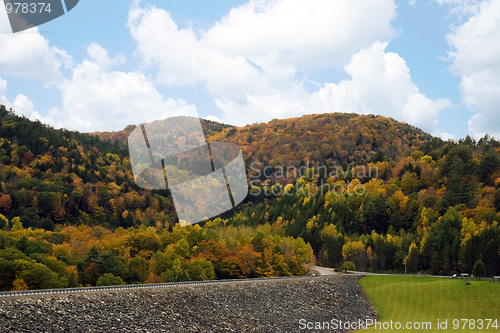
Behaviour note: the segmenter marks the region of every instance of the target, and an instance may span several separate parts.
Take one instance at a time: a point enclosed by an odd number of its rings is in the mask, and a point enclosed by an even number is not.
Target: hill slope
[[[91,135],[63,130],[55,130],[38,122],[33,122],[9,112],[2,106],[0,112],[0,177],[1,184],[0,213],[10,219],[19,216],[24,226],[41,227],[51,230],[56,223],[85,224],[100,224],[112,227],[127,227],[138,224],[175,223],[176,217],[168,191],[145,191],[135,185],[125,144],[128,135],[135,126],[129,126],[122,131]],[[208,141],[230,141],[240,145],[247,163],[249,178],[265,166],[284,167],[307,165],[352,163],[363,164],[369,161],[395,160],[407,155],[411,150],[424,145],[428,147],[443,145],[441,141],[411,126],[382,117],[360,116],[349,114],[322,114],[284,120],[274,120],[266,124],[256,124],[238,128],[203,120],[202,124]],[[291,179],[277,179],[272,170],[268,178],[283,183]]]
[[[298,118],[282,119],[275,119],[267,123],[260,123],[237,127],[200,119],[208,142],[219,141],[233,142],[240,145],[244,156],[247,161],[259,161],[265,164],[288,166],[297,166],[306,162],[333,163],[354,162],[358,163],[367,162],[379,152],[389,159],[395,159],[404,155],[413,147],[427,146],[423,149],[429,152],[432,147],[444,144],[441,139],[435,138],[416,127],[381,116],[351,114],[341,113],[306,115]],[[136,126],[131,125],[119,132],[97,132],[91,133],[107,141],[126,143],[128,135]]]
[[[305,265],[316,260],[330,267],[353,265],[359,270],[392,271],[428,271],[437,274],[477,270],[489,275],[500,275],[500,143],[488,137],[476,141],[468,137],[458,142],[444,142],[406,124],[382,117],[341,114],[312,115],[237,128],[206,121],[202,122],[209,141],[230,141],[240,145],[246,159],[251,191],[246,200],[236,208],[208,222],[188,228],[179,227],[169,191],[146,191],[135,185],[124,140],[127,132],[98,134],[116,141],[102,140],[98,136],[53,129],[17,116],[0,106],[0,232],[0,272],[8,272],[0,280],[2,288],[11,289],[15,280],[17,288],[43,286],[64,286],[73,283],[83,284],[158,281],[175,281],[200,278],[296,275],[305,272]],[[45,270],[46,280],[33,279],[32,271]],[[77,277],[68,273],[72,266]]]
[[[208,135],[209,141],[230,141],[240,145],[246,158],[274,166],[279,165],[295,166],[308,161],[321,163],[366,163],[378,152],[382,152],[388,159],[395,159],[402,156],[409,151],[412,146],[417,147],[432,142],[433,137],[419,129],[407,124],[398,122],[392,119],[380,116],[334,113],[335,114],[306,115],[301,117],[281,120],[273,120],[268,123],[253,124],[238,128],[226,128],[219,132],[215,132]],[[433,139],[440,143],[440,139]]]

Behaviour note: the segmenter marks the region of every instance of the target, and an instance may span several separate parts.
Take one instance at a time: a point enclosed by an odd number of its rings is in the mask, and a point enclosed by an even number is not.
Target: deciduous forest
[[[472,272],[475,265],[484,266],[484,276],[500,275],[500,142],[487,136],[477,140],[469,137],[456,141],[444,141],[409,125],[385,117],[337,113],[308,116],[237,127],[202,120],[208,141],[224,141],[236,143],[241,147],[247,167],[250,194],[242,204],[221,216],[193,226],[180,227],[169,190],[143,190],[135,184],[125,143],[133,126],[117,132],[87,134],[51,128],[39,122],[33,122],[0,105],[0,290],[12,290],[253,277],[263,277],[306,274],[309,264],[319,263],[329,267],[354,266],[356,270],[386,272],[424,272],[447,275],[459,272]]]

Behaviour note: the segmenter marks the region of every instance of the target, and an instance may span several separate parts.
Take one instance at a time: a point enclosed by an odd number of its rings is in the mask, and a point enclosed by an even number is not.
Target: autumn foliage
[[[125,141],[133,126],[117,133],[96,133],[92,135],[53,129],[38,122],[31,122],[0,105],[0,290],[50,288],[129,283],[151,283],[194,280],[300,275],[307,272],[307,265],[317,262],[330,267],[353,266],[359,270],[448,274],[472,271],[477,261],[482,261],[486,275],[500,275],[500,143],[487,136],[477,141],[469,137],[458,141],[443,141],[409,125],[385,117],[335,113],[272,121],[238,128],[208,121],[202,122],[208,141],[224,141],[236,143],[241,147],[246,164],[251,195],[238,207],[214,219],[195,226],[180,227],[169,190],[144,190],[135,185]]]

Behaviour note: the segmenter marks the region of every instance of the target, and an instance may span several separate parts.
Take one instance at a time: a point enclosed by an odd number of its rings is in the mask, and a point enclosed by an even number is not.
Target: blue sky
[[[36,28],[12,34],[5,10],[0,9],[0,96],[0,102],[31,119],[38,119],[53,126],[85,131],[119,130],[127,125],[178,114],[189,114],[237,125],[268,121],[273,118],[287,118],[310,113],[347,112],[379,114],[412,124],[436,136],[458,139],[468,134],[479,137],[487,133],[500,138],[500,45],[500,3],[494,0],[371,0],[336,0],[172,1],[84,0],[65,15]]]

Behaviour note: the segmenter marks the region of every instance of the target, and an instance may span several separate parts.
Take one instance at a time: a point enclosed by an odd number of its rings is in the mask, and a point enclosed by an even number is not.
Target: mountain
[[[441,146],[444,142],[409,124],[398,122],[393,119],[381,116],[351,114],[343,113],[307,115],[301,117],[279,120],[275,119],[267,123],[259,123],[238,127],[222,124],[207,120],[201,119],[202,126],[208,142],[221,141],[233,142],[239,145],[247,161],[258,161],[270,165],[297,166],[301,163],[306,161],[322,163],[356,163],[367,162],[377,153],[383,153],[385,157],[392,159],[402,156],[414,147],[419,147],[425,144],[424,151],[429,152],[434,147]],[[118,132],[99,132],[91,133],[102,139],[117,142],[126,143],[128,135],[136,127],[132,125]]]
[[[432,136],[413,126],[380,116],[336,113],[332,114],[308,115],[297,118],[279,120],[275,119],[267,123],[253,124],[238,128],[226,128],[219,132],[215,132],[208,136],[210,141],[221,140],[231,141],[240,145],[247,160],[257,160],[263,163],[275,166],[279,165],[298,166],[301,162],[336,163],[364,163],[369,161],[375,153],[383,153],[387,158],[394,159],[401,156],[410,151],[411,146],[418,147],[433,140]]]
[[[0,172],[2,198],[0,202],[0,213],[11,219],[18,215],[25,226],[53,228],[55,224],[98,224],[113,228],[120,226],[127,227],[143,224],[154,226],[157,222],[175,224],[176,217],[168,191],[146,191],[136,186],[132,175],[126,142],[128,135],[135,127],[131,125],[118,132],[95,133],[87,134],[64,130],[56,130],[38,122],[33,122],[8,111],[2,105],[0,112]],[[454,143],[442,141],[410,125],[380,116],[334,113],[336,114],[310,115],[238,127],[202,120],[202,126],[208,141],[226,141],[240,145],[246,163],[249,180],[258,185],[279,183],[284,186],[300,176],[297,170],[313,167],[325,166],[329,169],[336,168],[345,172],[339,176],[348,181],[353,179],[354,168],[358,166],[377,166],[380,179],[387,180],[411,170],[412,157],[430,156],[434,168]],[[478,143],[472,142],[475,152],[474,158],[478,158],[486,139]],[[321,174],[323,182],[329,177]],[[365,178],[360,181],[365,182],[371,177]]]
[[[285,119],[237,127],[201,119],[201,123],[208,142],[223,141],[230,142],[240,145],[246,164],[249,178],[258,174],[263,175],[259,170],[266,168],[267,177],[260,177],[262,181],[268,179],[285,184],[292,179],[276,177],[277,170],[324,165],[331,166],[338,165],[346,169],[351,165],[362,165],[370,162],[397,161],[407,156],[413,151],[419,149],[426,155],[431,153],[435,160],[442,157],[442,153],[438,150],[446,144],[440,138],[436,138],[413,126],[381,116],[335,113],[331,114],[307,115],[297,118]],[[129,126],[119,132],[103,132],[91,133],[103,139],[126,144],[128,135],[135,127]]]
[[[51,128],[38,122],[33,122],[0,105],[0,273],[0,289],[90,285],[103,283],[176,281],[194,279],[289,275],[303,274],[307,263],[318,261],[333,268],[352,263],[358,270],[409,272],[423,271],[438,274],[469,272],[478,261],[483,261],[487,275],[500,274],[500,143],[487,135],[477,141],[469,137],[458,141],[442,141],[412,126],[386,117],[338,113],[305,116],[237,127],[201,120],[208,141],[227,141],[240,145],[246,164],[251,195],[237,207],[207,222],[185,228],[179,226],[169,190],[144,190],[135,185],[126,144],[127,137],[134,127],[130,126],[121,131],[89,134]],[[33,277],[44,274],[52,283],[47,285]]]
[[[144,191],[136,186],[131,171],[127,147],[123,143],[106,141],[92,135],[64,130],[56,130],[38,122],[33,122],[23,117],[20,117],[0,106],[0,177],[1,185],[0,212],[10,220],[18,216],[25,227],[40,227],[52,230],[56,224],[97,224],[113,227],[123,226],[128,227],[137,224],[131,216],[135,211],[145,209],[144,214],[151,219],[157,213],[164,212],[161,218],[164,223],[169,219],[176,220],[168,194],[160,191],[153,193]],[[154,202],[155,209],[146,210]]]
[[[136,128],[136,125],[127,125],[123,130],[119,131],[98,132],[88,133],[95,136],[96,136],[105,141],[117,142],[121,143],[126,144],[128,137],[132,131]],[[233,128],[233,126],[225,124],[218,123],[210,120],[200,119],[203,131],[204,131],[205,135],[210,135],[215,132],[219,132],[225,128]]]

